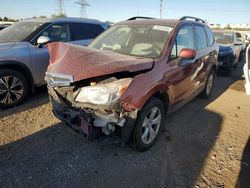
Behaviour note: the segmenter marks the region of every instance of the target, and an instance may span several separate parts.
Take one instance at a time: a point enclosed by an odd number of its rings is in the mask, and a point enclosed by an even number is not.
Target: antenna
[[[163,0],[160,0],[160,18],[162,18],[162,14],[163,4]]]
[[[87,17],[87,14],[86,7],[91,5],[85,0],[79,0],[74,3],[81,5],[80,6],[80,17]]]
[[[65,15],[65,11],[64,0],[55,0],[55,6],[56,4],[55,9],[55,14],[56,16],[60,16]]]

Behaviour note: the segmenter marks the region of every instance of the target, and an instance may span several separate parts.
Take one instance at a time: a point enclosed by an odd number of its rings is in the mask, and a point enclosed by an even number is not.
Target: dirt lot
[[[61,123],[53,117],[45,88],[39,88],[36,94],[29,99],[25,104],[13,109],[0,111],[0,187],[198,187],[250,187],[250,113],[250,97],[246,96],[243,89],[244,81],[241,77],[243,68],[239,66],[231,78],[219,76],[217,79],[214,92],[210,100],[204,100],[197,98],[168,117],[166,125],[157,144],[147,152],[142,153],[134,151],[128,146],[123,147],[113,139],[101,138],[93,142],[87,142],[83,137]]]

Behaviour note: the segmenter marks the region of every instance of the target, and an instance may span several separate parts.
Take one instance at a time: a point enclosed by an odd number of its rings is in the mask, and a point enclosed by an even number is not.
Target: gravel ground
[[[93,142],[89,142],[79,134],[64,125],[53,117],[45,87],[39,88],[34,96],[30,97],[24,104],[16,108],[0,111],[0,187],[197,187],[250,187],[250,98],[244,94],[244,81],[242,77],[241,65],[230,78],[221,76],[217,77],[214,91],[210,100],[195,99],[174,113],[167,117],[166,125],[157,143],[148,151],[142,153],[134,151],[129,146],[124,146],[110,138],[101,138]]]

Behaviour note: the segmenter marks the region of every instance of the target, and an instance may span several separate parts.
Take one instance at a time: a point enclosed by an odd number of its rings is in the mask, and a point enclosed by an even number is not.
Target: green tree
[[[67,17],[66,14],[61,14],[57,15],[55,14],[50,15],[55,18]]]
[[[2,18],[0,16],[0,21],[2,21]]]
[[[4,16],[3,21],[8,21],[8,19],[9,18],[5,17]]]

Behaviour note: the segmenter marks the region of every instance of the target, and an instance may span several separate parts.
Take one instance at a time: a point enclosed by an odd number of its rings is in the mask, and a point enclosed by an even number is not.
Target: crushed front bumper
[[[103,106],[84,104],[79,104],[72,100],[73,98],[72,90],[63,89],[57,88],[48,87],[48,91],[52,105],[53,109],[52,110],[54,115],[63,122],[78,131],[89,137],[90,137],[94,134],[96,130],[100,131],[109,136],[112,133],[117,133],[121,137],[123,142],[127,142],[134,128],[135,123],[137,116],[137,111],[127,112],[123,110],[121,105],[116,104],[112,106],[105,107]]]

